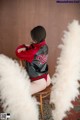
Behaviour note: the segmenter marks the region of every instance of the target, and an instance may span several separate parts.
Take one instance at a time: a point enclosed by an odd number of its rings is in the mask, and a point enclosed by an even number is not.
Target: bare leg
[[[43,78],[39,80],[35,81],[34,80],[31,84],[31,94],[34,94],[45,89],[46,87],[50,85],[51,81],[49,74],[47,77],[47,81]]]
[[[31,94],[34,94],[45,89],[47,86],[46,81],[43,77],[42,79],[35,81],[31,83]]]
[[[51,79],[48,73],[47,78],[47,86],[49,86],[51,82]]]

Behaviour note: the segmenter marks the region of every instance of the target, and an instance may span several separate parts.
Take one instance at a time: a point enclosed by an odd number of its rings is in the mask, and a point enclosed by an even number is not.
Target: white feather
[[[30,81],[28,75],[25,70],[20,67],[17,61],[13,60],[10,58],[2,54],[0,54],[0,93],[1,97],[0,95],[3,104],[2,105],[4,112],[9,113],[10,113],[11,117],[10,116],[10,120],[38,120],[38,111],[37,104],[36,100],[32,97],[31,98],[30,87]]]
[[[78,21],[76,20],[73,21],[73,22],[69,24],[68,29],[68,31],[66,31],[65,30],[64,35],[62,39],[62,43],[63,44],[59,45],[59,48],[61,49],[61,53],[59,58],[57,60],[57,64],[55,73],[52,78],[53,83],[53,87],[52,89],[50,102],[55,104],[55,107],[56,109],[52,111],[54,120],[61,120],[66,116],[65,112],[71,110],[69,109],[73,107],[73,105],[71,103],[72,100],[76,100],[74,99],[79,95],[78,86],[79,88],[78,80],[80,80],[80,26]]]

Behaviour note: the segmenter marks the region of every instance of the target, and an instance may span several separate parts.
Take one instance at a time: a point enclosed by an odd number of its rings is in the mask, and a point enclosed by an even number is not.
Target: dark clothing
[[[37,44],[34,44],[34,43],[27,47],[28,46],[23,45],[19,46],[16,50],[16,55],[21,59],[26,61],[26,66],[25,67],[32,81],[35,80],[41,79],[42,78],[46,78],[48,71],[47,59],[48,55],[48,47],[45,41],[42,42]],[[18,54],[18,49],[23,48],[26,47],[26,51],[22,51],[19,53]]]

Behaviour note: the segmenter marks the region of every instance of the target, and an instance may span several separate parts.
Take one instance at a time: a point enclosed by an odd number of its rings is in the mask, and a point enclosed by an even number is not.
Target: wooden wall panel
[[[47,37],[46,40],[48,44],[49,48],[49,61],[48,59],[49,67],[49,72],[51,76],[54,72],[56,64],[56,59],[59,55],[60,50],[57,47],[60,42],[61,44],[61,38],[63,34],[63,30],[65,30],[69,22],[70,22],[74,19],[76,19],[80,20],[80,4],[64,4],[56,3],[56,0],[0,0],[0,53],[3,53],[9,56],[9,57],[16,58],[15,54],[15,50],[17,46],[17,45],[25,43],[27,44],[31,41],[30,32],[30,31],[34,26],[39,25],[43,25],[46,29],[47,33]]]

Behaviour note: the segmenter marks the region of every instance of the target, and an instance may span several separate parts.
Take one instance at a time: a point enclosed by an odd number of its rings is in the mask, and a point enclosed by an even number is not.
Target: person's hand
[[[26,48],[20,48],[19,50],[18,48],[18,53],[19,53],[26,50]]]

